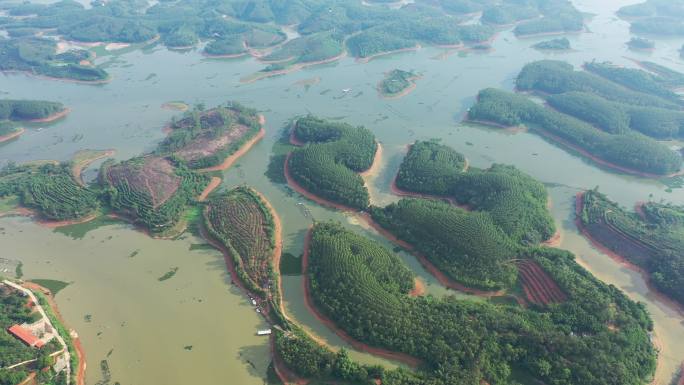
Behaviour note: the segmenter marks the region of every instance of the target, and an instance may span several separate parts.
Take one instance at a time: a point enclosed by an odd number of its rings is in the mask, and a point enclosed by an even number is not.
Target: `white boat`
[[[252,305],[256,306],[257,304],[256,300],[255,299],[251,299]]]
[[[270,329],[266,329],[262,330],[258,330],[257,332],[257,335],[262,336],[266,335],[270,335],[272,332],[272,330]]]
[[[343,91],[341,92],[347,93],[351,91],[351,88],[346,88],[341,90]]]

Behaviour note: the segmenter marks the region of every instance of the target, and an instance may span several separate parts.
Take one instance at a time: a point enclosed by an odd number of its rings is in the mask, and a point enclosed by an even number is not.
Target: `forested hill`
[[[368,6],[361,1],[309,0],[278,1],[274,0],[230,0],[219,2],[200,0],[161,1],[153,5],[130,0],[96,1],[96,6],[86,8],[78,2],[65,0],[50,4],[26,3],[7,3],[0,6],[9,15],[0,19],[0,26],[7,30],[12,40],[36,37],[46,30],[67,40],[90,42],[146,43],[157,39],[170,48],[195,47],[200,41],[207,41],[205,52],[212,55],[238,55],[248,53],[250,49],[276,48],[271,58],[288,64],[310,62],[334,57],[345,50],[358,57],[365,57],[420,45],[457,45],[487,41],[494,36],[496,26],[520,23],[514,32],[521,35],[541,33],[577,31],[584,27],[583,15],[567,0],[529,1],[522,5],[516,0],[495,0],[482,2],[445,0],[433,1],[418,1],[396,9],[382,6]],[[281,26],[295,25],[301,37],[284,46],[287,36]],[[479,11],[483,12],[479,24],[458,24]],[[72,63],[68,71],[86,70]]]
[[[11,164],[0,170],[0,197],[17,196],[22,205],[36,211],[42,219],[55,220],[75,220],[83,218],[94,213],[100,206],[97,194],[89,188],[83,187],[76,183],[72,177],[70,165],[66,164],[57,165],[47,164],[40,166],[27,165],[17,166]]]
[[[452,148],[433,141],[418,141],[412,145],[401,165],[396,178],[396,186],[402,190],[454,198],[459,204],[467,206],[472,209],[489,213],[495,223],[517,242],[521,244],[537,244],[551,237],[555,231],[555,225],[546,207],[548,198],[546,188],[539,182],[512,166],[494,164],[490,169],[481,169],[469,167],[464,171],[465,157]]]
[[[497,305],[484,301],[460,300],[453,296],[412,298],[406,295],[412,283],[412,275],[397,256],[377,243],[332,223],[318,223],[313,229],[309,253],[309,287],[316,307],[352,337],[367,344],[416,357],[424,363],[417,372],[383,370],[349,364],[340,372],[340,363],[349,362],[309,343],[297,332],[288,335],[278,334],[276,347],[293,371],[308,378],[332,378],[368,383],[377,379],[388,385],[449,384],[469,385],[518,383],[521,374],[549,384],[600,385],[610,384],[633,385],[648,383],[655,368],[655,354],[647,333],[652,326],[644,307],[631,301],[618,290],[597,280],[575,263],[571,254],[555,249],[533,248],[520,255],[542,267],[568,297],[565,302],[544,307],[521,308],[515,305]]]
[[[650,274],[651,282],[661,291],[684,305],[684,246],[684,207],[669,204],[650,202],[637,205],[636,212],[621,207],[596,190],[588,190],[579,201],[580,208],[579,220],[592,238],[622,257],[643,268]]]
[[[602,130],[586,122],[536,103],[524,96],[494,89],[485,89],[479,93],[477,102],[469,111],[469,119],[484,122],[492,122],[498,125],[507,126],[524,125],[548,137],[564,146],[579,150],[583,154],[602,164],[625,172],[640,173],[645,176],[677,174],[683,164],[681,155],[662,144],[638,132],[629,129],[624,132]],[[591,104],[587,96],[579,95],[582,103],[576,103],[578,95],[574,94],[564,100],[557,98],[551,98],[554,105],[566,104],[559,108],[589,121],[598,121],[607,124],[619,124],[619,120],[614,122],[608,122],[600,114],[601,109],[610,109],[610,104]],[[552,81],[543,81],[545,88],[556,87]],[[524,88],[519,81],[519,88]]]
[[[57,113],[64,111],[65,107],[62,103],[38,100],[22,100],[0,99],[0,121],[6,120],[19,121],[42,119],[48,118]]]
[[[312,116],[307,116],[297,120],[294,126],[293,136],[298,140],[309,144],[292,152],[288,159],[288,166],[289,174],[295,182],[308,191],[323,198],[346,206],[363,210],[369,206],[369,196],[363,180],[358,173],[367,170],[373,163],[378,146],[372,133],[364,127],[355,127],[345,123],[329,121]]]
[[[635,33],[646,34],[657,36],[684,36],[684,1],[680,0],[647,0],[641,3],[624,6],[617,11],[617,15],[631,22],[631,31]]]

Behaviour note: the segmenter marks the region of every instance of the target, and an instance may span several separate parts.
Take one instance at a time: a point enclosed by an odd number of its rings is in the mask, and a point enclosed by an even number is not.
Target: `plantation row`
[[[511,383],[511,370],[522,371],[545,383],[562,384],[644,384],[655,370],[655,353],[646,332],[653,327],[644,308],[627,299],[619,290],[601,283],[574,262],[574,257],[566,251],[543,248],[530,248],[520,253],[520,258],[532,261],[556,283],[565,302],[527,309],[515,306],[460,300],[450,296],[440,299],[433,297],[410,297],[406,294],[412,286],[413,276],[398,257],[375,242],[344,229],[340,224],[320,223],[314,226],[310,248],[309,278],[311,295],[317,307],[353,338],[375,347],[387,349],[419,358],[424,362],[418,371],[383,371],[378,368],[353,365],[345,378],[336,369],[336,358],[297,332],[276,334],[276,348],[290,369],[307,378],[355,380],[365,384],[380,378],[383,384],[450,384]]]
[[[681,111],[682,101],[672,88],[679,87],[684,81],[684,74],[650,62],[639,62],[651,71],[620,67],[607,63],[586,63],[584,67],[587,71],[575,71],[571,64],[555,61],[540,61],[526,65],[518,76],[516,88],[526,91],[539,91],[544,93],[549,104],[562,112],[586,121],[609,133],[616,134],[625,134],[633,130],[655,138],[676,138],[684,135],[684,112]]]
[[[82,218],[94,212],[99,207],[98,196],[92,191],[77,184],[72,178],[69,165],[65,164],[59,165],[47,164],[39,167],[31,166],[8,166],[0,172],[0,197],[11,195],[18,195],[21,205],[36,210],[44,219],[55,220],[70,220]]]
[[[636,213],[625,210],[596,190],[589,190],[584,195],[579,220],[593,238],[612,251],[638,265],[650,273],[652,282],[658,289],[681,303],[684,303],[684,256],[681,252],[684,248],[684,207],[671,205],[654,203],[648,203],[642,206],[644,217]]]
[[[292,152],[288,161],[288,170],[294,181],[308,191],[325,199],[351,207],[363,210],[367,208],[369,204],[368,192],[361,177],[358,173],[371,167],[377,148],[374,135],[368,130],[362,127],[354,127],[348,124],[327,121],[313,116],[308,116],[297,120],[294,129],[294,137],[300,141],[309,144]]]
[[[534,262],[529,260],[521,261],[517,266],[520,272],[520,277],[522,281],[522,286],[529,301],[539,305],[547,305],[550,303],[561,303],[565,301],[566,297],[553,280],[549,277],[547,273],[543,270]]]
[[[169,169],[156,169],[150,163],[150,157],[143,157],[141,166],[141,158],[135,158],[115,165],[105,164],[101,168],[102,182],[107,185],[106,194],[110,206],[116,211],[122,212],[155,233],[160,233],[173,227],[180,219],[187,206],[203,189],[210,182],[207,176],[191,171],[181,164],[175,166]]]
[[[487,213],[467,211],[443,202],[423,199],[403,199],[384,208],[370,208],[373,220],[402,240],[414,246],[418,252],[424,255],[443,272],[456,281],[469,287],[482,289],[493,290],[510,287],[515,281],[517,274],[516,267],[507,262],[515,257],[517,247],[494,222]]]
[[[228,192],[217,196],[211,200],[204,214],[206,228],[212,237],[220,241],[231,254],[239,277],[250,291],[265,296],[269,290],[270,281],[274,273],[272,268],[271,261],[274,245],[274,226],[272,217],[262,202],[259,196],[250,189],[245,187],[239,187]]]
[[[412,145],[399,170],[396,180],[396,186],[406,191],[454,198],[460,204],[465,205],[475,210],[488,212],[495,223],[517,242],[523,244],[537,244],[551,237],[555,231],[555,225],[546,208],[547,194],[545,187],[540,183],[512,166],[500,165],[496,164],[486,170],[470,168],[464,173],[465,157],[452,148],[432,141],[418,141]]]
[[[626,169],[653,174],[665,175],[678,172],[682,163],[682,156],[666,146],[636,132],[630,132],[623,134],[609,134],[579,120],[536,104],[524,96],[494,89],[485,89],[479,93],[478,102],[469,110],[469,118],[473,120],[492,122],[502,125],[511,126],[524,124],[534,129],[538,129],[545,135],[551,135],[553,140],[578,148],[602,160]]]

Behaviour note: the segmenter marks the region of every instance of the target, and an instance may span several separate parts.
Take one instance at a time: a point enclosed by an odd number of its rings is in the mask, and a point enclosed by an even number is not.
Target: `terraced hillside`
[[[153,232],[158,233],[173,227],[179,220],[187,204],[199,194],[209,181],[208,177],[196,173],[182,166],[175,165],[168,159],[151,155],[126,160],[120,163],[103,165],[101,172],[102,181],[110,187],[108,191],[110,204],[113,209],[130,217],[136,222],[143,224]]]
[[[652,202],[638,205],[636,212],[624,209],[596,190],[589,190],[579,196],[577,201],[578,221],[587,236],[612,252],[619,258],[623,258],[646,270],[650,275],[651,281],[659,290],[678,301],[684,304],[684,254],[684,207]]]
[[[44,219],[58,221],[82,219],[92,214],[100,207],[97,194],[89,188],[81,186],[72,178],[70,166],[66,164],[46,164],[40,166],[30,165],[16,166],[10,165],[0,171],[0,197],[4,197],[14,195],[18,197],[21,205],[34,210]]]
[[[273,256],[275,237],[274,223],[270,213],[258,195],[252,190],[246,187],[239,187],[219,195],[212,199],[204,213],[205,225],[210,235],[221,242],[230,253],[238,276],[249,290],[265,298],[271,292],[271,288],[274,283]]]

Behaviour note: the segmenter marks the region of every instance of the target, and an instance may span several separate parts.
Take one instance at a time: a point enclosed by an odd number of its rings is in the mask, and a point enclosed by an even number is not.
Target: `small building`
[[[257,335],[260,336],[270,335],[272,333],[271,329],[267,329],[263,330],[259,330],[257,331]]]
[[[27,345],[31,347],[41,348],[44,346],[44,342],[39,338],[34,335],[30,330],[22,326],[17,324],[12,326],[8,330],[8,332],[21,341]]]

